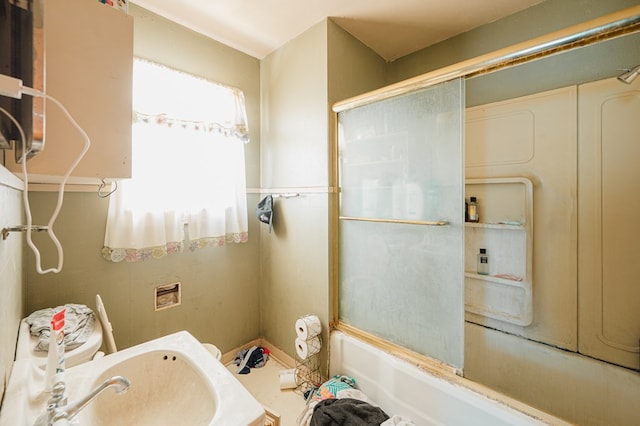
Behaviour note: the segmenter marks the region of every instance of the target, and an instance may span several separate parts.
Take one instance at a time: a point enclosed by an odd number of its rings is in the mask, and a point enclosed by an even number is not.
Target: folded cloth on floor
[[[256,346],[251,347],[251,348],[240,351],[233,360],[233,363],[239,367],[237,373],[240,374],[246,374],[250,373],[250,368],[258,368],[264,366],[269,359],[270,351],[266,348]]]
[[[346,398],[341,399],[328,399],[318,402],[313,411],[310,424],[312,426],[333,426],[340,425],[361,426],[380,425],[390,417],[380,408],[358,399]]]
[[[35,311],[25,319],[26,323],[30,326],[30,334],[39,338],[35,350],[39,351],[48,351],[51,325],[51,320],[54,314],[65,308],[64,342],[65,346],[65,350],[70,350],[80,346],[88,340],[94,328],[95,320],[95,315],[93,311],[85,305],[77,304],[66,304],[63,306],[59,306],[55,308],[47,308]]]

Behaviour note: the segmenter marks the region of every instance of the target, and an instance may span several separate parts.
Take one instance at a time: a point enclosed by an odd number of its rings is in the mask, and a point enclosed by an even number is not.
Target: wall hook
[[[108,197],[115,192],[118,188],[118,186],[117,181],[113,181],[113,185],[115,185],[115,187],[109,192],[105,194],[102,193],[102,191],[105,187],[107,185],[103,178],[101,178],[101,183],[98,189],[98,196],[101,198],[106,198]]]

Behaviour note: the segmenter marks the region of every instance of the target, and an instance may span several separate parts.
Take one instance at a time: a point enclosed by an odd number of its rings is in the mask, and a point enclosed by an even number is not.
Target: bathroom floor
[[[228,364],[227,368],[250,392],[266,409],[280,415],[280,426],[296,426],[296,420],[305,407],[305,402],[301,392],[294,390],[280,390],[279,371],[287,368],[271,357],[263,367],[259,368],[252,368],[249,374],[243,375],[237,373],[237,366],[232,363]]]

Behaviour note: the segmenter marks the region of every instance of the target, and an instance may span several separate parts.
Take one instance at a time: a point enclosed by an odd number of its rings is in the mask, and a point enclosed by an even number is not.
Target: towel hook
[[[97,193],[100,198],[106,198],[113,194],[117,189],[118,187],[117,181],[112,181],[115,186],[111,191],[105,194],[102,193],[102,191],[105,187],[107,185],[104,179],[102,177],[101,179],[101,183],[98,189]]]
[[[275,198],[291,198],[300,196],[300,194],[299,193],[295,193],[291,192],[293,193],[287,193],[273,194],[272,197]]]

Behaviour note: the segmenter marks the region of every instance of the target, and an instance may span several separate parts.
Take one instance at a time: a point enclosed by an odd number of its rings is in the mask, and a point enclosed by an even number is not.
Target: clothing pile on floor
[[[239,351],[232,363],[238,366],[237,374],[249,374],[251,368],[259,368],[265,365],[269,358],[270,352],[267,348],[257,346],[253,346],[250,348]]]
[[[65,308],[64,339],[65,350],[70,350],[80,346],[87,342],[93,331],[95,322],[95,315],[93,311],[85,305],[79,304],[66,304],[63,306],[59,306],[55,308],[47,308],[35,311],[25,318],[25,322],[30,326],[30,334],[38,338],[38,342],[35,348],[38,351],[48,351],[51,326],[51,322],[53,315]]]
[[[356,388],[355,379],[341,375],[337,375],[324,383],[308,397],[308,403],[305,409],[298,419],[298,425],[303,426],[337,426],[341,425],[360,426],[378,425],[383,426],[415,426],[411,420],[396,415],[391,417],[372,401],[362,392]]]

